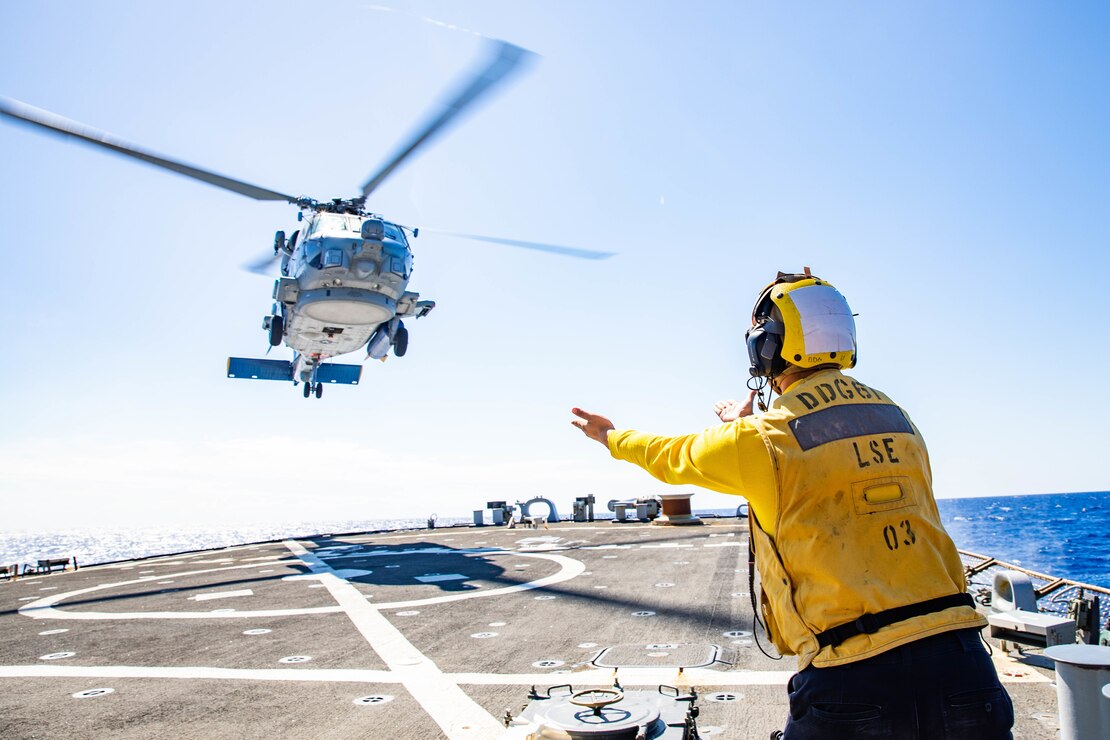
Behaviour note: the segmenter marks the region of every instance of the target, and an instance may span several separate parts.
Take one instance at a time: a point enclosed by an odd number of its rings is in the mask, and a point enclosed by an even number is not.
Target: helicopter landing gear
[[[315,397],[318,399],[322,397],[323,384],[319,382],[315,384]]]
[[[303,389],[303,397],[306,399],[310,397],[312,390],[312,384],[308,383],[305,383]]]
[[[395,356],[402,357],[406,354],[408,343],[408,330],[404,327],[403,323],[399,323],[393,339],[393,349]]]
[[[269,337],[269,342],[272,347],[276,347],[281,344],[284,333],[283,318],[280,316],[274,315],[269,317],[268,325]]]
[[[319,382],[313,383],[305,382],[303,388],[303,397],[307,399],[314,394],[317,399],[322,398],[323,384]]]

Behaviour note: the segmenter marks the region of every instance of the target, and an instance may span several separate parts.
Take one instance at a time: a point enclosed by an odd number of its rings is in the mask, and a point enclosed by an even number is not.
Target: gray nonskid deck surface
[[[794,666],[793,659],[771,660],[756,648],[746,565],[746,524],[725,518],[700,527],[560,523],[547,529],[457,528],[306,539],[122,563],[0,584],[0,738],[136,737],[208,737],[497,738],[505,710],[520,712],[530,689],[571,683],[575,689],[610,685],[614,668],[626,689],[687,682],[701,694],[699,726],[707,737],[764,738],[783,724],[787,709],[785,684]],[[995,654],[1017,710],[1016,738],[1054,738],[1058,727],[1053,675],[1035,653],[1021,663]]]

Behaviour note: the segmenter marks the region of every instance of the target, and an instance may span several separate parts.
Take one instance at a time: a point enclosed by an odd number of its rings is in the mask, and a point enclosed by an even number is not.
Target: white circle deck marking
[[[750,637],[752,634],[752,632],[743,630],[735,630],[722,633],[723,636],[730,638],[741,638]]]
[[[747,592],[734,592],[730,595],[735,598],[748,598],[750,594]]]
[[[312,660],[312,656],[289,656],[281,658],[278,662],[284,664],[295,664],[308,662]]]
[[[55,629],[47,630],[37,633],[41,636],[51,635],[64,633],[70,631],[64,627],[60,629]]]
[[[420,615],[420,611],[416,610],[406,610],[404,611],[397,611],[395,615],[404,617]]]
[[[38,657],[41,660],[58,660],[67,658],[72,657],[77,654],[74,652],[57,652]]]
[[[89,698],[94,698],[115,692],[113,688],[95,688],[71,694],[72,698],[80,699]]]
[[[672,564],[681,566],[682,565],[690,565],[689,561],[676,561]]]
[[[619,557],[616,555],[605,555],[601,557],[604,559],[616,559]]]
[[[672,588],[675,584],[668,582],[655,583],[655,587],[660,588]]]
[[[555,660],[541,660],[532,664],[533,667],[542,668],[553,668],[565,665],[565,661]]]
[[[272,630],[264,628],[259,628],[255,629],[244,630],[242,634],[247,635],[259,635],[271,633]]]
[[[670,644],[672,643],[664,644],[657,643],[655,644],[649,644],[645,646],[645,650],[674,650],[679,648],[679,644]]]
[[[392,701],[394,697],[390,695],[372,695],[356,698],[353,702],[354,704],[364,706],[370,706],[382,704]]]
[[[587,649],[597,647],[598,644],[593,642],[585,642],[580,644],[576,647],[583,649]]]
[[[343,607],[338,605],[262,610],[248,610],[226,613],[178,611],[122,612],[63,611],[54,607],[67,599],[108,589],[123,587],[140,583],[142,579],[114,582],[42,597],[25,597],[24,601],[34,602],[20,608],[21,615],[37,619],[92,620],[179,619],[229,618],[234,619],[333,613],[343,612]],[[565,556],[551,553],[527,553],[508,550],[485,550],[478,554],[484,557],[502,555],[549,560],[561,567],[555,573],[524,583],[497,589],[485,590],[478,589],[464,594],[453,594],[413,600],[372,605],[379,610],[394,609],[443,603],[465,599],[501,595],[534,589],[569,580],[586,570],[581,562]],[[253,563],[185,571],[165,574],[177,578],[221,572],[258,568],[268,563]],[[286,577],[293,579],[319,579],[317,574]],[[281,561],[286,564],[304,563],[302,560]],[[422,550],[413,550],[414,554],[429,554]],[[441,554],[458,554],[457,551],[445,551]],[[310,586],[327,587],[322,582]]]
[[[637,617],[651,617],[656,615],[656,612],[652,611],[638,611],[632,613],[632,616]]]
[[[480,632],[469,635],[473,638],[478,639],[487,639],[495,637],[499,634],[495,632]]]
[[[493,627],[499,627],[504,626],[508,623],[502,622],[493,622],[488,624],[488,626]]]
[[[553,600],[557,598],[556,596],[552,595],[542,595],[534,597],[534,600]]]

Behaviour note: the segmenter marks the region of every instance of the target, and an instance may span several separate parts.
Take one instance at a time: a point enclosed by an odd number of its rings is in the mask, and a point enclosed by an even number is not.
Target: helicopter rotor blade
[[[431,229],[421,229],[421,232],[437,233],[466,239],[486,242],[546,252],[583,259],[597,260],[606,259],[615,255],[615,252],[604,252],[579,248],[527,241],[494,237]]]
[[[272,273],[272,269],[279,256],[278,254],[267,253],[243,264],[242,268],[247,271],[256,274],[267,276]]]
[[[257,200],[270,201],[285,201],[295,204],[299,202],[298,198],[228,177],[147,151],[107,133],[10,98],[0,97],[0,114],[24,123],[39,127],[50,132],[72,137],[183,175]]]
[[[361,188],[362,198],[366,198],[386,180],[401,163],[427,142],[465,109],[472,104],[519,66],[527,63],[536,56],[531,52],[503,41],[494,44],[495,58],[470,80],[463,89],[444,105],[443,110],[410,138]]]

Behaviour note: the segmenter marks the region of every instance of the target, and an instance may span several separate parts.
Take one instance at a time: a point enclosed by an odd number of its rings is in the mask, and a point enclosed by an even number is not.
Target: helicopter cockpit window
[[[319,238],[311,238],[305,240],[303,244],[303,258],[305,262],[315,267],[320,267],[319,259],[323,249],[323,240]]]
[[[405,243],[405,239],[402,230],[394,224],[388,222],[384,224],[384,232],[386,237],[400,242]]]

